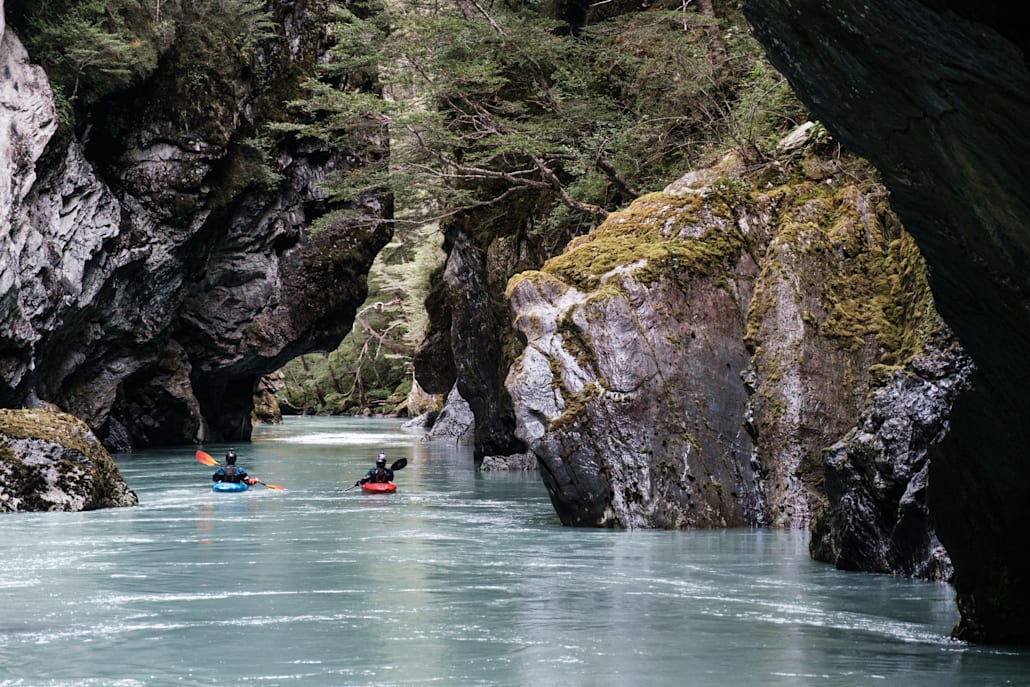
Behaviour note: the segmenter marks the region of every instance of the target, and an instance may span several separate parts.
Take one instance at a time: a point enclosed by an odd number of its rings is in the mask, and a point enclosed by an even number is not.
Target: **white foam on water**
[[[387,444],[399,441],[405,441],[408,437],[394,433],[366,433],[344,432],[314,432],[307,435],[298,436],[268,437],[263,441],[287,443],[297,445],[313,446],[317,445],[338,446],[350,446],[365,445],[371,443]]]

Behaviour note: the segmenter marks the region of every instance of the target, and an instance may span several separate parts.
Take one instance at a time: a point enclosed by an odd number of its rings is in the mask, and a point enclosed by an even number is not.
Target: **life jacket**
[[[238,466],[234,465],[227,465],[222,467],[222,482],[236,482],[240,481],[236,474],[238,470]]]
[[[373,475],[372,482],[377,483],[385,483],[389,481],[389,477],[386,468],[377,466],[375,470],[375,474]]]

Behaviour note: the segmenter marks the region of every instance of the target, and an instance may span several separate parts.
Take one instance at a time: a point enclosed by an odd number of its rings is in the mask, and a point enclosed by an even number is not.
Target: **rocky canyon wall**
[[[972,3],[943,0],[901,0],[871,4],[852,0],[772,2],[745,0],[745,11],[770,58],[818,118],[849,147],[874,162],[891,192],[892,206],[916,240],[930,267],[931,285],[939,309],[977,365],[972,391],[959,397],[951,416],[952,430],[931,462],[927,488],[936,530],[955,564],[955,585],[962,617],[957,636],[980,641],[1030,643],[1030,548],[1022,517],[1030,486],[1026,447],[1030,441],[1030,396],[1025,389],[1030,372],[1030,199],[1026,186],[1030,173],[1030,115],[1027,19],[1015,4],[994,0]]]
[[[170,51],[148,77],[94,105],[76,130],[58,126],[57,111],[44,70],[34,65],[7,22],[0,44],[0,217],[0,406],[15,407],[52,403],[86,421],[109,448],[249,438],[252,397],[259,378],[300,353],[333,348],[349,330],[356,307],[364,300],[367,268],[391,232],[381,220],[391,209],[372,197],[356,208],[357,220],[330,224],[313,237],[306,226],[331,208],[320,185],[327,175],[358,163],[348,152],[286,138],[272,145],[265,160],[256,159],[252,143],[266,121],[283,116],[283,101],[326,47],[317,3],[285,3],[271,6],[276,30],[259,45],[259,70],[249,61],[187,81]]]

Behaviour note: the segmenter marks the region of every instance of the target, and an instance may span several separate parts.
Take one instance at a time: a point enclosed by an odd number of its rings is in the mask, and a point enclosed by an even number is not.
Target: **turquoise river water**
[[[0,687],[126,687],[170,685],[266,686],[539,685],[583,686],[894,685],[931,687],[1030,684],[1030,651],[970,646],[946,638],[957,617],[951,587],[884,576],[841,572],[809,559],[805,533],[755,530],[663,532],[562,528],[536,475],[476,473],[468,448],[423,440],[394,421],[329,418],[289,418],[284,425],[259,427],[252,443],[236,446],[245,469],[286,491],[256,487],[242,494],[216,494],[209,487],[211,469],[195,461],[193,446],[116,455],[124,477],[141,499],[138,507],[82,513],[7,514],[0,517]],[[367,469],[378,450],[410,462],[396,477],[397,493],[371,496],[348,488]],[[221,460],[227,445],[204,447]]]

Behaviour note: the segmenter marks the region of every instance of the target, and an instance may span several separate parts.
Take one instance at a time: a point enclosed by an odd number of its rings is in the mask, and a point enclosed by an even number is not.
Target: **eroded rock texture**
[[[750,440],[743,431],[742,413],[747,397],[739,376],[747,361],[743,327],[756,266],[745,248],[744,238],[728,221],[709,215],[690,223],[687,219],[697,207],[695,197],[656,194],[637,201],[627,212],[614,215],[586,241],[576,242],[566,255],[546,264],[542,272],[520,275],[511,291],[516,328],[525,335],[529,344],[507,380],[519,421],[519,434],[536,454],[557,511],[565,524],[645,527],[730,526],[761,521],[761,495],[750,461]],[[619,255],[609,242],[627,241],[627,254]],[[590,271],[572,275],[580,256]],[[716,273],[735,276],[716,286]]]
[[[366,295],[365,274],[391,230],[379,220],[391,210],[370,197],[357,209],[357,220],[327,226],[315,237],[305,227],[330,208],[319,184],[331,173],[359,163],[350,154],[305,141],[286,140],[273,146],[268,160],[249,143],[269,117],[280,115],[283,100],[325,47],[317,3],[272,3],[272,12],[280,30],[259,49],[260,75],[242,62],[227,76],[185,80],[175,59],[163,59],[148,79],[97,104],[79,138],[57,128],[56,113],[44,73],[32,64],[8,25],[0,43],[0,222],[0,406],[18,407],[50,402],[86,421],[107,446],[120,449],[151,444],[250,438],[252,397],[261,377],[302,352],[334,348],[349,330],[355,310]]]
[[[969,375],[968,362],[935,314],[919,252],[887,207],[884,188],[844,172],[805,178],[803,158],[751,189],[729,157],[720,167],[692,173],[663,192],[642,198],[537,270],[516,276],[508,285],[516,326],[527,346],[506,380],[518,418],[517,432],[537,458],[554,505],[565,524],[633,527],[802,526],[833,521],[832,533],[885,552],[889,571],[932,576],[947,575],[947,558],[929,529],[923,489],[927,448],[944,435],[950,403]],[[859,460],[861,473],[829,490],[823,450],[841,441],[858,425],[878,442],[877,469]],[[844,514],[861,493],[881,519],[876,529]],[[905,426],[875,420],[904,414],[913,403],[920,407]],[[874,469],[892,475],[891,488],[881,488]]]
[[[746,12],[773,63],[788,77],[799,95],[838,138],[876,164],[892,194],[892,206],[916,239],[931,269],[931,284],[940,312],[958,335],[977,366],[972,392],[959,397],[951,417],[952,430],[932,461],[928,478],[929,500],[938,535],[952,557],[961,618],[957,636],[991,642],[1030,642],[1030,547],[1022,514],[1030,489],[1026,447],[1030,441],[1030,397],[1025,390],[1030,373],[1030,199],[1030,114],[1027,21],[1016,4],[996,1],[970,3],[947,0],[868,3],[849,0],[774,2],[745,0]]]
[[[874,389],[867,400],[856,428],[824,452],[827,508],[820,512],[812,526],[811,553],[816,559],[832,562],[840,569],[904,574],[934,580],[951,581],[954,571],[951,560],[932,528],[932,519],[926,499],[930,462],[928,449],[944,439],[946,426],[941,424],[960,393],[967,391],[973,365],[967,356],[947,348],[942,338],[940,350],[915,358],[906,375],[893,375],[886,384]]]
[[[511,332],[504,292],[508,277],[529,264],[538,264],[543,259],[530,240],[514,229],[512,234],[483,239],[483,232],[475,233],[472,218],[448,224],[444,249],[447,253],[446,264],[427,302],[430,318],[429,329],[415,359],[416,380],[429,393],[445,395],[455,389],[474,415],[473,442],[476,462],[485,456],[518,453],[524,449],[514,434],[514,416],[510,400],[502,383],[512,356],[509,351]]]
[[[0,512],[25,511],[79,511],[137,505],[138,499],[123,480],[115,463],[84,422],[68,414],[46,410],[14,410],[0,409]]]

